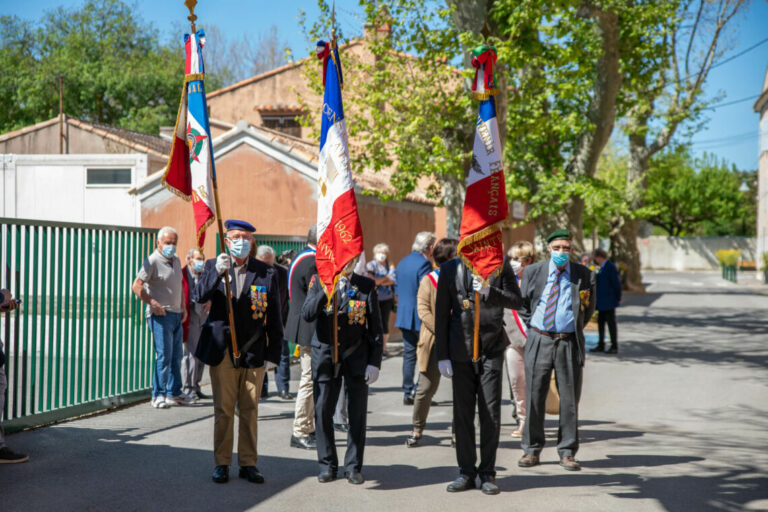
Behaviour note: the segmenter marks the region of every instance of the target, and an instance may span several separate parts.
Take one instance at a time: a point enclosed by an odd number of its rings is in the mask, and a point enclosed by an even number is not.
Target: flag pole
[[[229,277],[229,273],[225,271],[224,278],[226,299],[225,303],[229,321],[231,344],[235,367],[239,366],[238,360],[241,356],[238,346],[233,312],[231,302],[232,295]],[[215,214],[219,237],[219,253],[225,253],[224,234],[216,175],[212,172],[213,166],[213,153],[211,144],[211,164],[209,171],[212,182],[212,186],[214,198]],[[197,17],[193,12],[198,0],[185,0],[184,4],[189,10],[190,14],[187,18],[190,22],[192,35],[196,32],[196,27],[195,22]]]
[[[333,332],[333,352],[334,376],[338,376],[340,368],[339,356],[338,327],[338,300],[335,288],[333,291],[333,322],[332,326]],[[334,0],[332,8],[331,19],[331,38],[330,42],[331,52],[336,46],[335,21],[335,0]],[[324,76],[322,80],[326,80]]]
[[[480,313],[481,298],[479,292],[475,291],[474,325],[473,334],[473,363],[477,363],[479,360],[479,335]]]

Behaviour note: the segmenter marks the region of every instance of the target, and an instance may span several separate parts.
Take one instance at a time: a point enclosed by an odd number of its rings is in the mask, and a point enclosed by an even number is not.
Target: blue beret
[[[241,230],[249,232],[255,232],[256,228],[249,223],[241,220],[229,219],[224,222],[225,227],[227,231],[232,230]]]

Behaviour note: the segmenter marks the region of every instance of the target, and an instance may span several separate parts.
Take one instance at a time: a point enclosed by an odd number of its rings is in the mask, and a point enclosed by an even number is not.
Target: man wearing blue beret
[[[573,248],[570,231],[560,228],[547,237],[550,259],[526,266],[521,281],[523,305],[520,315],[529,327],[524,356],[528,412],[521,442],[524,454],[517,465],[525,468],[539,465],[539,456],[545,443],[544,423],[546,398],[552,374],[554,370],[560,398],[559,421],[557,449],[561,465],[565,470],[578,471],[581,467],[575,456],[579,446],[578,427],[578,406],[581,389],[581,379],[585,356],[584,324],[591,318],[595,308],[595,278],[593,273],[583,265],[570,261],[570,255]]]
[[[250,256],[250,248],[255,228],[247,222],[239,220],[227,220],[225,241],[229,251],[207,261],[193,293],[193,301],[200,303],[211,302],[210,314],[202,328],[195,356],[209,366],[214,404],[214,482],[223,483],[228,482],[234,438],[234,418],[236,405],[239,411],[238,454],[239,476],[253,483],[264,483],[264,478],[257,468],[257,431],[258,405],[265,372],[279,363],[283,330],[277,275],[273,267]],[[226,273],[229,277],[232,295],[230,301],[240,355],[236,360],[233,356],[224,280]]]

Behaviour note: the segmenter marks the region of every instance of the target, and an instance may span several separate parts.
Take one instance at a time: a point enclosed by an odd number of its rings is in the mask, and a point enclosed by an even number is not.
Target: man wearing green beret
[[[528,410],[521,443],[524,453],[517,465],[525,468],[538,465],[540,453],[545,443],[544,425],[546,396],[550,385],[551,374],[554,369],[560,398],[559,424],[557,448],[561,466],[568,471],[578,471],[581,467],[575,456],[579,446],[578,429],[578,406],[581,389],[581,379],[585,356],[584,324],[591,318],[595,308],[595,276],[586,266],[570,261],[570,255],[573,249],[570,231],[559,228],[547,237],[550,259],[526,266],[521,281],[523,308],[519,313],[528,326],[528,335],[525,347],[525,370]]]

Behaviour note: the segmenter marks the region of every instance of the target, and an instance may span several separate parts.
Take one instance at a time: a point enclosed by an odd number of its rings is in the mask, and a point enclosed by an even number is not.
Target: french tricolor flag
[[[345,121],[341,93],[343,81],[339,53],[334,44],[320,41],[317,46],[318,58],[323,59],[324,81],[324,97],[322,115],[318,172],[318,237],[316,257],[318,276],[329,299],[340,275],[347,265],[354,266],[358,256],[363,252],[363,238],[356,200],[349,156],[347,131]]]
[[[477,69],[473,85],[473,96],[480,101],[476,127],[471,167],[469,173],[460,229],[460,240],[457,250],[462,261],[476,274],[487,280],[501,269],[504,257],[501,230],[499,224],[507,218],[508,210],[503,169],[503,158],[496,115],[495,96],[496,91],[493,76],[493,65],[497,59],[494,47],[481,46],[473,50],[474,57],[471,64]]]
[[[176,122],[170,156],[162,181],[163,185],[175,194],[187,201],[192,201],[197,234],[197,248],[202,248],[205,238],[205,231],[214,219],[214,210],[212,180],[215,175],[215,170],[204,85],[204,66],[201,52],[205,42],[204,32],[200,30],[193,34],[185,34],[185,48],[186,56],[184,85]]]

